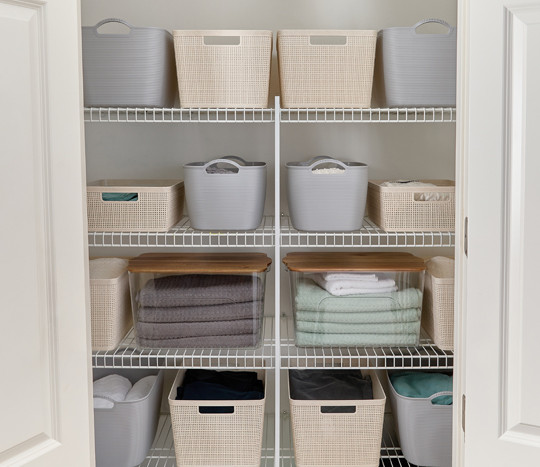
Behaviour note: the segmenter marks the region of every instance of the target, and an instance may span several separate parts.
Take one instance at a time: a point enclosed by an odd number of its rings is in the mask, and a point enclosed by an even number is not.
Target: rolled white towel
[[[372,281],[327,281],[320,275],[314,275],[312,278],[316,283],[332,295],[339,296],[343,296],[361,294],[370,294],[394,292],[398,290],[393,279],[384,279],[376,282]]]
[[[105,396],[117,402],[124,401],[126,396],[132,387],[130,380],[118,374],[111,374],[93,382],[94,408],[111,408],[115,405],[109,400],[105,399],[99,396]]]
[[[136,382],[127,394],[124,401],[133,401],[142,399],[146,397],[150,392],[152,388],[155,383],[157,376],[155,375],[150,375],[143,378]]]

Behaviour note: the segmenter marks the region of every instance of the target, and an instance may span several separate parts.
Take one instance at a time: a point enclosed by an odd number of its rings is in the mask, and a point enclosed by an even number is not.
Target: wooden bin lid
[[[190,274],[229,274],[258,273],[266,271],[271,263],[271,259],[265,253],[147,253],[134,258],[129,261],[128,271],[138,273],[167,273]]]
[[[299,253],[290,253],[282,260],[290,271],[311,273],[333,271],[353,272],[358,271],[394,271],[417,272],[424,271],[426,268],[424,260],[411,254],[402,252],[378,253],[371,252],[367,253],[359,252],[315,252]]]

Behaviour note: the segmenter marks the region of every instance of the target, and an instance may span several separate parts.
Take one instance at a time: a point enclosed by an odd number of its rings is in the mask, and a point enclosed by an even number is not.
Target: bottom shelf
[[[156,437],[148,456],[139,467],[176,467],[173,436],[170,417],[169,415],[162,415],[160,418]],[[400,449],[394,440],[394,436],[385,430],[381,452],[381,456],[380,467],[410,467],[410,465],[403,456]],[[274,449],[273,445],[274,421],[274,417],[270,415],[266,414],[263,438],[263,446],[261,456],[261,467],[274,467]],[[288,421],[288,415],[284,415],[282,422],[280,467],[295,467],[292,439]],[[385,425],[388,426],[388,420],[385,420]]]

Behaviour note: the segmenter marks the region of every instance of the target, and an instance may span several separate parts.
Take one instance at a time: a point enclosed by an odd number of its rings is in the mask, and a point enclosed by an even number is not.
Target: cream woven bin
[[[91,337],[93,350],[114,350],[132,326],[132,318],[127,268],[128,261],[118,258],[100,258],[89,261],[91,304]]]
[[[291,421],[295,454],[296,467],[378,467],[379,464],[386,397],[377,374],[371,370],[364,373],[371,376],[374,400],[339,400],[335,401],[293,400],[289,395],[291,414]],[[355,413],[322,413],[322,407],[354,407]]]
[[[272,45],[272,31],[250,30],[173,30],[180,101],[181,107],[202,108],[264,108],[268,106],[268,99]]]
[[[427,268],[425,279],[423,303],[422,325],[425,330],[431,337],[435,344],[442,350],[454,350],[454,259],[443,257],[434,257],[426,262]]]
[[[369,107],[371,102],[377,30],[282,30],[277,32],[277,42],[282,102],[283,108],[360,108]]]
[[[168,398],[169,402],[177,466],[182,467],[192,467],[196,466],[215,467],[231,466],[238,467],[260,467],[266,392],[265,370],[255,370],[265,386],[265,399],[260,400],[224,401],[211,401],[175,400],[177,388],[182,384],[186,370],[179,370],[172,387]],[[233,413],[221,413],[211,414],[198,412],[200,407],[233,407]]]
[[[184,185],[182,181],[176,180],[100,180],[87,185],[87,194],[88,226],[89,231],[130,232],[147,231],[166,231],[178,222],[182,216],[184,200]],[[117,194],[136,195],[132,201],[105,201],[104,197]]]
[[[417,180],[421,182],[430,183],[437,187],[424,187],[404,186],[392,187],[380,186],[385,180],[373,180],[368,183],[368,192],[367,201],[368,215],[371,220],[386,231],[428,231],[432,230],[445,231],[453,231],[455,224],[455,182],[448,180]],[[439,201],[422,201],[422,197],[439,196]]]

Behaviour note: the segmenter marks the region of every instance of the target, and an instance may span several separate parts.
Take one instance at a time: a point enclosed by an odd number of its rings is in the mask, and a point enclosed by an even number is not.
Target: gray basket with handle
[[[248,162],[237,156],[226,156],[206,162],[195,162],[184,165],[184,180],[187,206],[192,228],[200,230],[254,230],[261,224],[264,209],[266,190],[266,162]]]
[[[361,228],[365,209],[368,181],[368,165],[358,162],[345,162],[326,156],[317,156],[305,162],[292,162],[287,164],[287,182],[288,200],[291,222],[294,228],[304,231],[353,231]],[[324,165],[331,165],[343,170],[338,173],[320,173],[316,171]]]
[[[456,62],[457,38],[456,29],[441,19],[425,19],[410,27],[399,27],[383,29],[379,33],[377,46],[376,63],[375,95],[377,100],[385,102],[388,107],[405,106],[456,106]],[[440,34],[428,34],[418,33],[417,28],[428,23],[438,23],[448,28],[448,32]]]
[[[177,93],[173,37],[167,30],[151,27],[134,27],[122,19],[110,18],[100,21],[94,27],[82,27],[82,48],[84,95],[85,106],[94,107],[173,107]],[[100,33],[99,29],[107,23],[119,23],[130,29],[126,34],[112,34]]]

